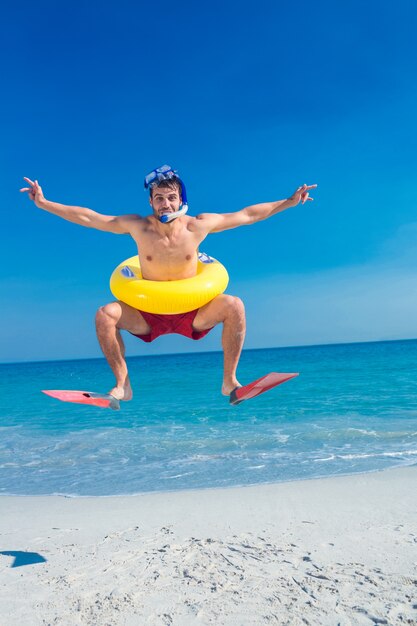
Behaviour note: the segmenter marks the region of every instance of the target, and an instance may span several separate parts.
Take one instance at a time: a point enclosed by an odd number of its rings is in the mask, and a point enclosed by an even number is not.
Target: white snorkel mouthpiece
[[[179,217],[180,217],[186,214],[188,210],[188,205],[184,204],[183,204],[181,208],[177,211],[173,213],[170,213],[164,214],[159,217],[159,221],[162,223],[168,223],[173,221]]]

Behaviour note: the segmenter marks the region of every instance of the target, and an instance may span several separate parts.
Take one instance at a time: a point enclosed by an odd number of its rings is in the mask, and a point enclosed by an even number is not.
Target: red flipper
[[[255,397],[273,388],[278,385],[298,376],[298,373],[280,373],[272,372],[251,383],[241,387],[237,387],[230,395],[230,402],[232,405],[236,405],[244,401]]]
[[[71,390],[43,390],[42,392],[52,397],[60,400],[66,402],[91,405],[103,408],[111,408],[117,410],[120,408],[120,404],[118,400],[109,394],[101,394],[92,392]]]

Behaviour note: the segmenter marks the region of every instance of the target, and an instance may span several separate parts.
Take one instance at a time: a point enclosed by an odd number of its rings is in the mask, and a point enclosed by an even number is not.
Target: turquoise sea
[[[300,372],[300,376],[255,399],[232,408],[220,393],[222,357],[220,352],[128,358],[135,398],[118,412],[79,405],[65,404],[39,393],[41,389],[79,389],[105,391],[112,386],[112,377],[103,359],[0,365],[0,494],[63,494],[72,496],[130,494],[142,492],[243,485],[374,471],[417,463],[417,340],[243,351],[238,377],[243,385],[271,371]]]

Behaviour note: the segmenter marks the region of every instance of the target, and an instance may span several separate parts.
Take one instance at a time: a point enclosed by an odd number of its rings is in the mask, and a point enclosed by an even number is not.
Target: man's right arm
[[[19,190],[22,192],[27,192],[30,198],[38,208],[42,209],[66,220],[83,226],[117,234],[128,234],[130,231],[128,222],[135,220],[139,217],[135,215],[115,216],[103,215],[85,207],[71,206],[49,201],[44,198],[42,190],[38,182],[25,178],[24,179],[30,186]]]

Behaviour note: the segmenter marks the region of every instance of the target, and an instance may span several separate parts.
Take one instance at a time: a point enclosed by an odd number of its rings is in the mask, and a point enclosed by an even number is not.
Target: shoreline
[[[346,478],[360,476],[365,476],[369,474],[377,474],[405,469],[403,470],[417,468],[417,462],[413,464],[394,466],[381,469],[376,469],[351,473],[341,473],[333,475],[289,479],[280,481],[263,482],[237,485],[228,485],[221,487],[217,486],[164,490],[159,490],[119,494],[99,495],[93,494],[85,495],[60,493],[42,494],[22,494],[0,493],[0,503],[3,498],[60,498],[74,500],[92,499],[125,498],[133,498],[154,495],[163,495],[185,493],[196,493],[210,491],[219,491],[221,492],[229,490],[257,488],[264,486],[277,486],[289,484],[295,484],[313,481],[324,481],[341,478]]]
[[[0,533],[3,539],[0,554],[0,623],[19,626],[83,624],[87,625],[190,624],[251,625],[265,623],[335,625],[385,623],[417,624],[417,470],[416,466],[351,475],[237,487],[146,493],[134,496],[67,497],[63,496],[4,496],[1,500]]]

